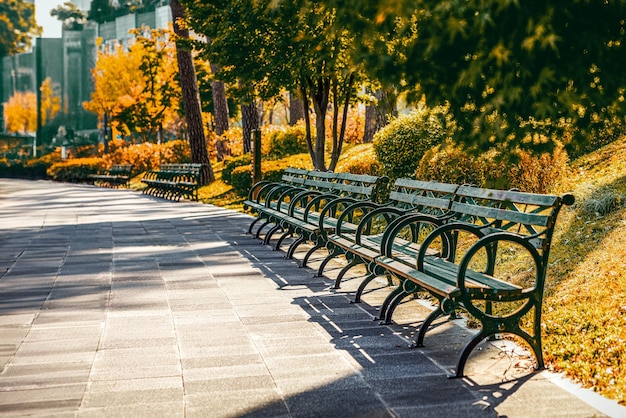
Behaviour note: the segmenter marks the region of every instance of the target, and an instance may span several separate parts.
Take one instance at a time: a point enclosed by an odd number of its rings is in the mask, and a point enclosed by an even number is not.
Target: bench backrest
[[[132,170],[132,164],[113,164],[111,167],[110,171],[112,172],[121,173],[130,173]]]
[[[455,197],[455,193],[459,186],[454,184],[398,178],[394,183],[394,185],[389,195],[389,200],[393,202],[394,206],[403,209],[414,209],[417,211],[434,215],[442,215],[450,211],[451,205]]]
[[[479,188],[471,186],[460,186],[456,192],[457,199],[452,203],[451,210],[461,218],[470,219],[472,223],[482,226],[484,232],[507,231],[521,236],[547,257],[557,216],[562,205],[570,205],[574,203],[574,196],[568,193],[562,196],[529,193],[510,190],[509,191]]]
[[[361,174],[327,172],[321,171],[310,171],[304,182],[304,187],[324,193],[329,193],[341,196],[352,197],[357,199],[368,200],[372,198],[379,187],[386,183],[388,178]]]
[[[202,167],[202,164],[196,163],[184,163],[180,164],[162,164],[157,172],[158,177],[175,181],[182,181],[197,182],[199,178]]]
[[[309,176],[310,170],[295,168],[288,167],[283,174],[281,178],[281,182],[286,184],[290,184],[296,186],[303,186],[307,177]]]

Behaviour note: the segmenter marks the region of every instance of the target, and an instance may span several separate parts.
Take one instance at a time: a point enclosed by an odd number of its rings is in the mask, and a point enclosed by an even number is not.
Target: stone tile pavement
[[[484,343],[466,366],[466,379],[446,379],[446,373],[455,364],[457,352],[471,332],[458,321],[440,323],[427,337],[425,348],[410,350],[406,345],[428,306],[416,299],[399,306],[393,326],[382,326],[375,322],[376,310],[389,290],[382,281],[373,285],[361,304],[348,303],[359,277],[348,278],[340,290],[331,289],[339,264],[327,270],[327,277],[314,277],[315,265],[325,253],[321,252],[310,268],[300,269],[296,260],[290,260],[246,234],[251,217],[210,205],[188,202],[169,202],[130,191],[49,182],[0,179],[0,416],[109,417],[515,417],[626,417],[626,409],[546,371],[532,373],[529,355],[505,340]]]

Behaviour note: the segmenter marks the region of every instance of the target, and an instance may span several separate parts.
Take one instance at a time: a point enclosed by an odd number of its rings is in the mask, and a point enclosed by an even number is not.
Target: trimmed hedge
[[[89,174],[96,174],[97,172],[105,167],[105,163],[99,158],[83,158],[73,159],[53,164],[47,171],[48,176],[56,181],[73,182],[75,183],[88,181]]]
[[[51,164],[41,161],[27,162],[17,161],[0,161],[0,177],[9,178],[36,179],[47,179],[47,170]]]
[[[252,162],[252,153],[248,153],[237,157],[235,157],[225,161],[222,172],[222,179],[226,185],[227,184],[232,185],[232,173],[237,167],[244,166],[250,166]]]

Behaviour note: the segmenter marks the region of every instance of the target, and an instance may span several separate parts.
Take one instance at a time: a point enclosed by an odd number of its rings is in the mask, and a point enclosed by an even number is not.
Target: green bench
[[[277,204],[277,200],[283,192],[292,189],[300,191],[303,189],[305,179],[309,177],[310,170],[288,167],[281,177],[281,181],[276,181],[262,180],[254,184],[250,189],[247,198],[243,203],[245,209],[251,210],[257,216],[250,225],[248,229],[248,233],[253,234],[259,239],[261,231],[266,225],[272,223],[268,219],[266,213],[267,208],[275,209]],[[254,228],[257,223],[261,223],[256,232],[253,232]]]
[[[394,290],[392,300],[385,315],[390,320],[394,307],[400,300],[420,292],[426,292],[438,301],[438,306],[420,325],[414,346],[422,346],[426,333],[433,321],[444,315],[454,315],[458,309],[465,310],[481,324],[480,329],[461,351],[453,377],[462,377],[465,364],[474,348],[482,341],[497,334],[514,334],[528,343],[535,355],[538,368],[544,368],[541,338],[541,309],[550,248],[557,216],[562,205],[573,205],[574,197],[569,194],[559,196],[487,189],[461,185],[455,192],[449,211],[452,217],[426,235],[421,242],[416,257],[413,251],[399,253],[391,236],[381,244],[381,254],[373,259],[377,267],[399,279],[400,285]],[[413,264],[407,263],[403,254],[413,259]],[[523,265],[521,271],[513,271],[512,267]]]
[[[335,280],[335,288],[339,288],[344,275],[356,265],[366,265],[368,272],[356,292],[354,302],[358,302],[368,283],[385,272],[376,267],[375,258],[380,256],[381,245],[393,239],[394,253],[407,263],[413,264],[419,248],[419,241],[427,232],[440,225],[447,219],[451,218],[450,208],[459,185],[401,178],[396,180],[389,196],[389,201],[382,205],[369,202],[357,202],[345,210],[339,218],[335,229],[328,237],[326,245],[330,254],[319,266],[317,275],[321,277],[328,262],[337,256],[344,255],[349,263],[342,268]]]
[[[367,175],[288,169],[284,174],[281,182],[270,182],[254,185],[244,203],[244,207],[253,210],[257,217],[250,226],[249,232],[260,238],[260,233],[265,225],[273,225],[262,240],[268,245],[272,237],[278,232],[282,233],[275,245],[277,251],[286,237],[296,235],[297,239],[291,243],[286,256],[291,259],[297,247],[306,241],[312,241],[315,245],[307,254],[302,262],[304,267],[312,253],[325,245],[325,234],[335,226],[336,219],[326,216],[324,225],[319,224],[320,211],[325,210],[334,215],[344,207],[359,200],[370,199],[380,191],[379,187],[386,182],[386,178]],[[253,230],[254,224],[264,221],[254,234]]]
[[[178,201],[184,198],[197,201],[199,182],[202,164],[192,163],[184,164],[162,164],[158,170],[148,170],[141,181],[147,186],[143,189],[143,193],[154,196]]]
[[[128,187],[132,172],[132,164],[114,164],[109,168],[97,174],[88,175],[95,185],[107,187],[118,187],[123,186]]]
[[[313,247],[308,250],[302,261],[301,266],[305,268],[310,257],[318,250],[325,247],[327,242],[327,234],[336,228],[338,218],[347,207],[357,202],[371,201],[379,194],[387,182],[388,178],[361,174],[322,172],[313,172],[304,180],[304,187],[299,193],[283,193],[277,201],[276,209],[269,211],[268,218],[277,225],[268,232],[265,238],[267,244],[275,231],[283,231],[274,248],[279,249],[282,242],[285,237],[296,235],[296,239],[288,247],[286,258],[292,258],[298,246],[305,242],[313,242]],[[284,198],[287,194],[291,197],[286,205]]]

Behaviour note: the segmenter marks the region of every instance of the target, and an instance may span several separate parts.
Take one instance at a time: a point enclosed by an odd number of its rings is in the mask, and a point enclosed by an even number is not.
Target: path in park
[[[457,321],[443,323],[427,335],[425,348],[408,350],[408,338],[428,307],[415,300],[399,306],[395,325],[383,326],[372,320],[389,289],[379,282],[360,305],[348,303],[359,280],[348,280],[341,290],[331,289],[338,266],[328,269],[328,277],[315,278],[315,269],[300,269],[297,263],[246,234],[250,216],[209,205],[190,202],[171,202],[142,195],[138,192],[50,182],[0,179],[0,416],[215,417],[557,417],[626,416],[625,408],[582,389],[547,371],[532,373],[528,355],[503,340],[483,344],[470,359],[464,379],[447,379],[447,372],[454,366],[459,349],[471,332]]]

